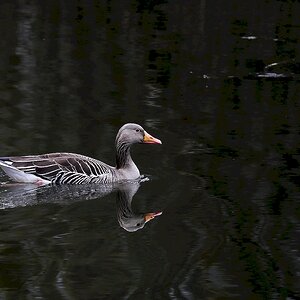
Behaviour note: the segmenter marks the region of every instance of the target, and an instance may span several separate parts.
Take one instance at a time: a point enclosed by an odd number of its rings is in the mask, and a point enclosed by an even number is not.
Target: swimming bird
[[[114,167],[107,164],[96,159],[82,155],[73,153],[52,153],[39,155],[0,157],[0,166],[4,171],[13,181],[27,183],[32,183],[40,185],[51,184],[78,184],[101,183],[109,183],[118,182],[126,180],[134,180],[140,177],[139,170],[133,161],[130,154],[130,149],[132,145],[137,143],[156,144],[163,144],[160,140],[152,136],[144,130],[142,126],[134,123],[127,123],[120,128],[116,137],[115,143],[116,151],[116,166]]]

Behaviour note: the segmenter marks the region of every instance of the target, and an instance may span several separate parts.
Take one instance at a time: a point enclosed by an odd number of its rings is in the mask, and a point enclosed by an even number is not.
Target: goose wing
[[[28,174],[32,174],[47,180],[58,183],[83,183],[87,182],[87,179],[104,178],[111,173],[112,167],[98,160],[82,155],[71,153],[52,153],[43,155],[23,156],[1,157],[0,160],[13,167]]]

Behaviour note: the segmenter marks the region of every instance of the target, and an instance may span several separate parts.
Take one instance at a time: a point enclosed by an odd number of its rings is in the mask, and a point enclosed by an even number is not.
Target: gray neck
[[[129,144],[125,142],[116,141],[116,167],[117,169],[124,168],[129,165],[133,163],[130,153],[130,144]]]

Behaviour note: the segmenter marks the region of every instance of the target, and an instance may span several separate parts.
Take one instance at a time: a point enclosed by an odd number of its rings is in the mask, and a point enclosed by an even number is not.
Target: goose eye
[[[136,129],[136,132],[140,132],[141,130],[140,129]]]

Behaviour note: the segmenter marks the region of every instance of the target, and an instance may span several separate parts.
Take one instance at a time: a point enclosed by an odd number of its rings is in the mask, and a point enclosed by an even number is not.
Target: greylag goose
[[[139,188],[140,184],[139,182],[131,182],[127,183],[119,184],[117,191],[118,191],[117,196],[117,216],[119,224],[122,228],[129,232],[133,232],[143,228],[145,224],[156,217],[161,215],[163,213],[160,211],[156,212],[142,213],[137,213],[132,210],[131,204],[133,197]]]
[[[100,183],[109,183],[118,182],[126,180],[134,180],[140,177],[139,170],[133,161],[130,154],[130,147],[136,143],[161,144],[161,141],[147,133],[139,124],[129,123],[122,126],[117,134],[115,142],[116,150],[116,166],[114,167],[95,159],[82,155],[71,153],[54,153],[38,155],[24,156],[0,157],[0,166],[9,177],[15,182],[34,183],[39,185],[50,184],[77,184]]]

